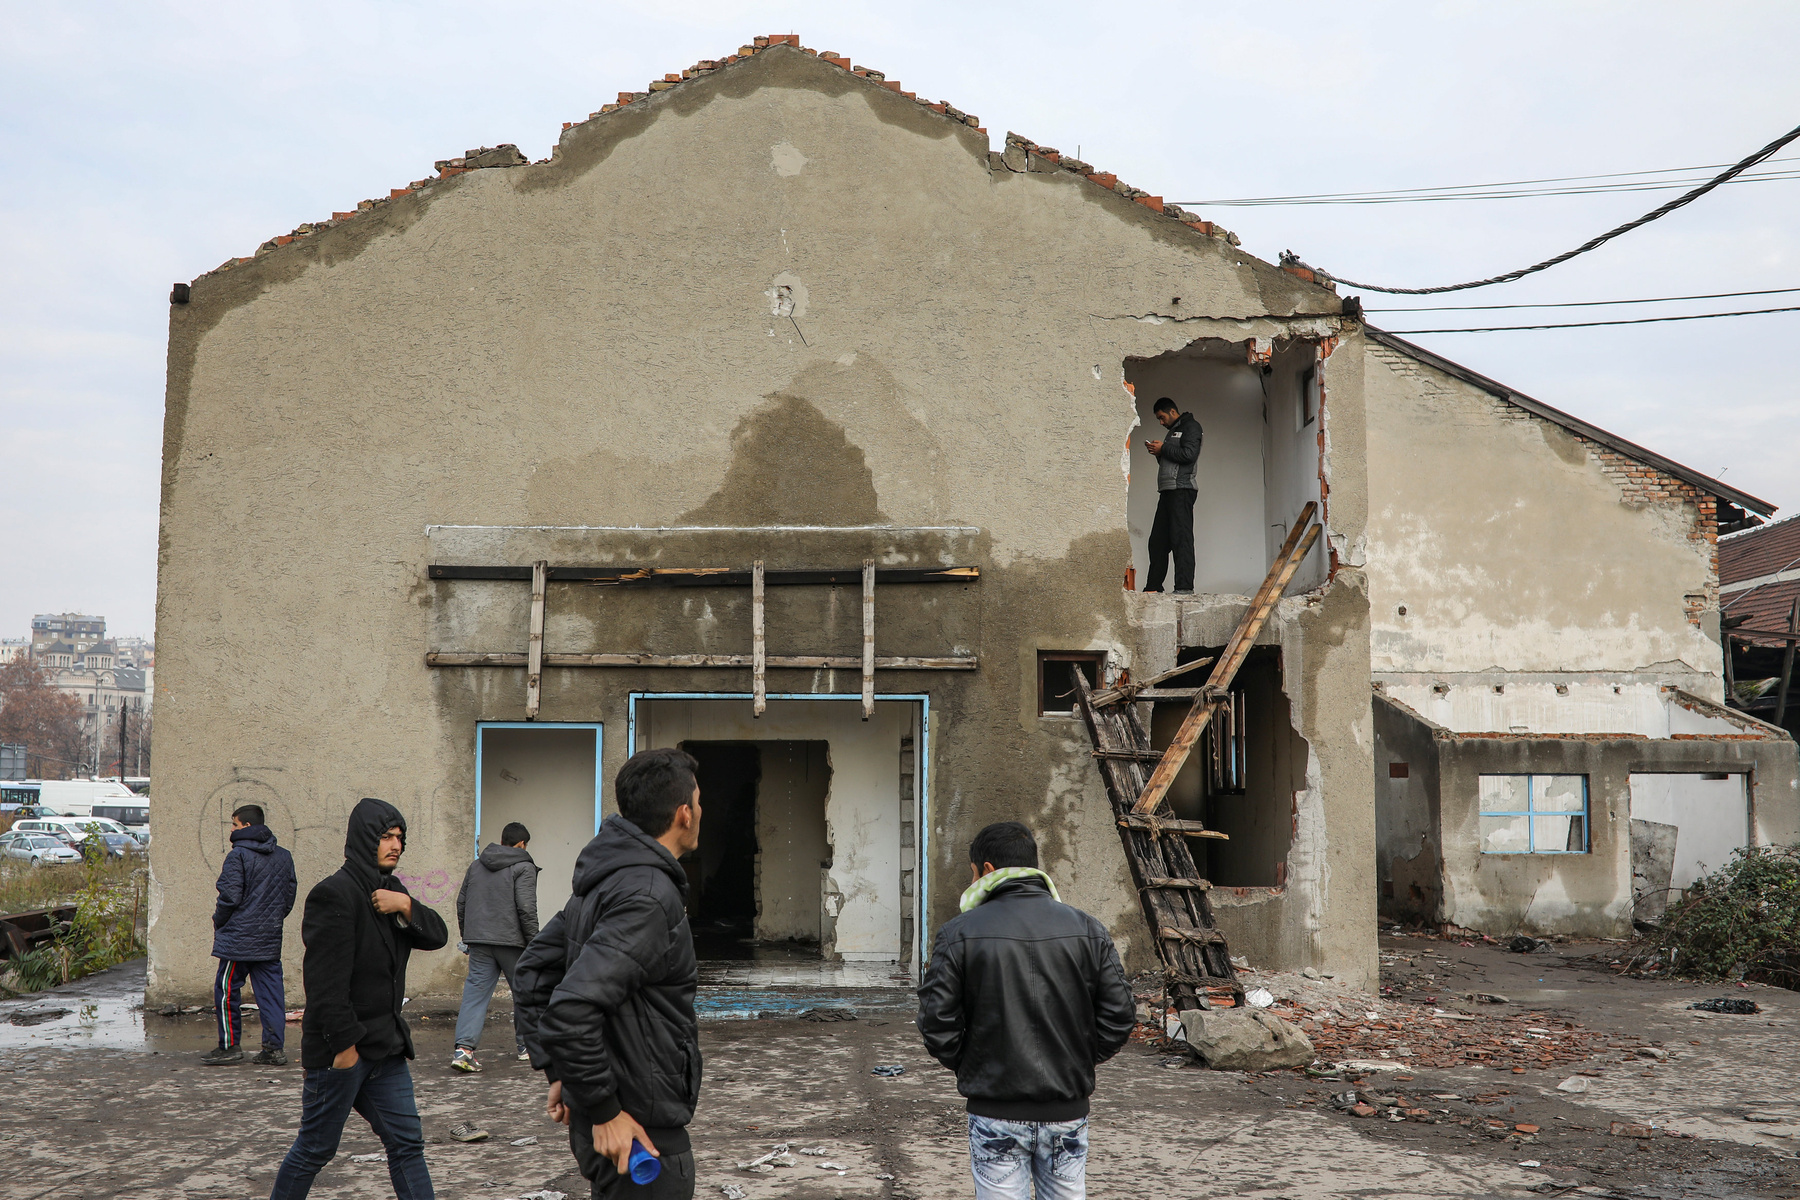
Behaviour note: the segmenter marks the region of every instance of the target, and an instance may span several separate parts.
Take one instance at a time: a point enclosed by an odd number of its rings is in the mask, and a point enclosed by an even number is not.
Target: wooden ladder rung
[[[1145,762],[1159,762],[1162,757],[1162,751],[1154,750],[1120,749],[1099,749],[1091,752],[1093,757],[1100,759]]]
[[[1158,929],[1158,937],[1167,940],[1175,940],[1198,944],[1222,944],[1224,940],[1223,934],[1216,929],[1185,928],[1165,927]]]
[[[1224,840],[1229,840],[1229,834],[1208,829],[1203,822],[1154,818],[1144,814],[1133,813],[1117,819],[1117,823],[1122,827],[1144,830],[1153,832],[1160,831]]]

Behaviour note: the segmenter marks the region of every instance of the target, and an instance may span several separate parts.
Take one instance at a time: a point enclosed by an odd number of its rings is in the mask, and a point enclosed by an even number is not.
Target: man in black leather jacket
[[[679,749],[661,748],[636,753],[621,769],[614,785],[619,813],[609,817],[577,858],[571,897],[563,911],[546,924],[517,962],[515,1005],[533,1067],[544,1070],[550,1081],[547,1112],[569,1126],[571,1148],[594,1199],[691,1200],[696,1183],[687,1127],[697,1104],[702,1069],[694,1005],[698,966],[685,909],[687,876],[677,859],[698,847],[701,810],[695,759]],[[660,1175],[648,1185],[633,1185],[627,1169],[634,1139],[660,1160]]]
[[[1135,1002],[1109,934],[1096,919],[1057,900],[1054,884],[1037,866],[1037,846],[1029,829],[1014,821],[983,828],[969,847],[974,881],[962,896],[962,912],[937,933],[932,960],[920,988],[918,1025],[929,1053],[957,1075],[959,1093],[967,1098],[972,1173],[978,1200],[1029,1200],[1035,1183],[1037,1200],[1081,1200],[1085,1195],[1087,1116],[1097,1066],[1123,1047],[1134,1024]]]

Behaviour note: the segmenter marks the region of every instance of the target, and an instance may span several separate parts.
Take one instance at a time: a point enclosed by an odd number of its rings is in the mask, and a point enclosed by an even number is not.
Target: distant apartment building
[[[86,749],[84,755],[100,775],[117,771],[120,743],[120,718],[126,718],[126,774],[135,774],[134,765],[141,735],[143,715],[150,705],[145,671],[127,667],[75,665],[52,670],[51,685],[81,701],[82,711],[80,728]],[[87,657],[111,659],[111,653]]]
[[[91,647],[106,640],[106,617],[71,613],[56,614],[38,614],[33,617],[31,629],[31,656],[39,661],[52,645],[63,644],[71,647],[73,653],[84,653]]]
[[[0,665],[4,665],[22,658],[30,658],[30,640],[26,638],[5,638],[0,640]]]

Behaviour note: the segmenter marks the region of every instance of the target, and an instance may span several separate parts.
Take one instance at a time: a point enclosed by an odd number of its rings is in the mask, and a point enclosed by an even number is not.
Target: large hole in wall
[[[697,779],[702,795],[703,835],[699,849],[681,860],[690,880],[689,913],[699,955],[704,959],[749,957],[758,943],[790,942],[818,948],[823,926],[822,866],[831,858],[824,811],[830,788],[829,744],[823,741],[689,741],[681,745],[699,764]]]
[[[1127,358],[1124,379],[1132,385],[1141,426],[1132,434],[1127,509],[1137,586],[1143,587],[1149,568],[1148,541],[1158,501],[1158,460],[1145,451],[1145,443],[1166,437],[1152,410],[1157,400],[1165,395],[1200,422],[1204,436],[1195,469],[1196,499],[1194,507],[1195,591],[1250,596],[1261,584],[1291,525],[1307,502],[1321,499],[1321,430],[1330,413],[1315,341],[1277,341],[1267,363],[1252,363],[1249,343],[1208,338],[1153,358]],[[1324,581],[1327,561],[1323,538],[1297,572],[1291,590],[1304,590]]]
[[[1204,821],[1206,828],[1227,834],[1229,840],[1189,838],[1196,865],[1215,886],[1250,887],[1284,886],[1295,817],[1295,794],[1304,789],[1309,747],[1292,725],[1289,701],[1283,689],[1280,649],[1276,647],[1253,647],[1231,688],[1231,706],[1217,715],[1172,785],[1168,798],[1178,817]],[[1186,703],[1156,704],[1152,716],[1152,742],[1158,750],[1168,745],[1190,708]],[[1181,662],[1220,654],[1222,647],[1184,649],[1178,657]]]

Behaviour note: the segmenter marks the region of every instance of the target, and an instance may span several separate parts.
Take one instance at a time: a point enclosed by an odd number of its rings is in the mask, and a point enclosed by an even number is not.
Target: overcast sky
[[[543,158],[566,122],[699,58],[723,57],[755,34],[790,32],[980,116],[998,146],[1009,128],[1175,201],[1476,183],[1734,162],[1800,122],[1800,5],[1781,3],[1057,4],[979,5],[507,3],[24,3],[0,7],[0,263],[0,431],[0,635],[23,636],[34,611],[104,613],[117,634],[150,634],[153,620],[168,288],[295,226],[429,174],[434,160],[505,141]],[[1797,509],[1795,315],[1553,332],[1433,335],[1420,342],[1512,386],[1782,506]],[[1671,192],[1446,204],[1205,209],[1269,260],[1285,248],[1349,278],[1408,287],[1477,278],[1538,261],[1659,204]],[[1600,300],[1800,286],[1800,180],[1727,186],[1665,220],[1533,280],[1461,294],[1439,304]],[[1392,330],[1616,315],[1610,310],[1375,316]],[[1656,307],[1663,313],[1800,303],[1777,297]]]

